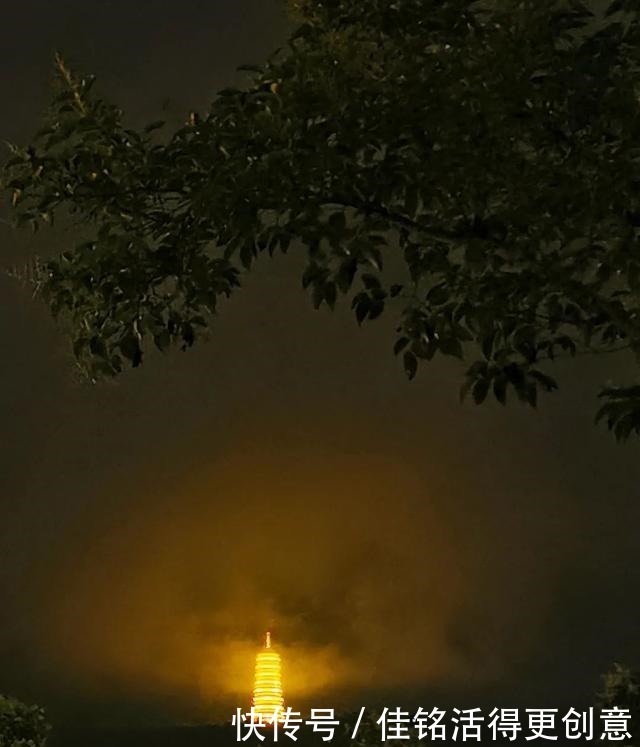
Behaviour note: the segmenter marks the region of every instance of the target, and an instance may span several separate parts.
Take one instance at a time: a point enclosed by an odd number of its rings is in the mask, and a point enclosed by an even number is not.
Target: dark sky
[[[459,365],[436,362],[409,384],[392,355],[394,314],[359,330],[347,309],[316,313],[298,284],[299,257],[262,262],[240,293],[223,308],[207,344],[186,354],[159,355],[115,384],[91,388],[76,382],[64,337],[25,287],[0,279],[0,502],[0,690],[48,705],[57,720],[203,719],[226,715],[248,699],[253,655],[263,630],[272,625],[284,655],[289,704],[359,705],[384,698],[494,698],[494,705],[581,702],[599,685],[598,676],[614,658],[640,664],[639,444],[617,446],[607,433],[592,426],[596,386],[610,377],[631,375],[627,360],[584,360],[561,367],[562,392],[544,400],[538,413],[490,405],[479,409],[458,405]],[[234,81],[236,65],[259,61],[284,38],[285,24],[275,0],[147,0],[143,3],[24,0],[4,6],[0,28],[0,138],[23,141],[36,129],[50,89],[52,51],[59,49],[75,66],[98,75],[100,89],[126,109],[133,124],[164,117],[178,124],[191,109],[205,109],[215,90]],[[74,237],[62,233],[39,242],[0,225],[3,264],[17,263],[34,251],[60,249]]]

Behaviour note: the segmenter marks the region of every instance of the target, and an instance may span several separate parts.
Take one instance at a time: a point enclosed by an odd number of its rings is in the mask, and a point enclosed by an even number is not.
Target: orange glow
[[[263,722],[269,722],[277,712],[281,718],[284,708],[284,703],[281,672],[281,659],[279,654],[271,648],[271,633],[266,632],[265,649],[256,655],[255,678],[252,703],[255,715],[262,717]]]

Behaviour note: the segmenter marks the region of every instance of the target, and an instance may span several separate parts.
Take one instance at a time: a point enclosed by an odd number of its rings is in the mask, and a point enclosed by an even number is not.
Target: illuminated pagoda
[[[272,720],[276,711],[279,715],[277,720],[281,721],[284,708],[284,703],[281,673],[281,657],[271,646],[271,633],[267,632],[265,638],[265,647],[256,655],[255,676],[252,704],[256,718],[260,716],[265,723]]]

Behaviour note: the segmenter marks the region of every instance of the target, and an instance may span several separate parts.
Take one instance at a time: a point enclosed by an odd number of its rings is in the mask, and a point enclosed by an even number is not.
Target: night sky
[[[157,355],[113,384],[90,387],[77,381],[65,338],[25,286],[1,277],[0,338],[0,691],[46,705],[57,722],[194,721],[228,717],[249,699],[253,654],[270,625],[284,657],[288,704],[343,707],[437,698],[548,706],[586,702],[613,659],[640,664],[640,543],[640,464],[637,441],[619,447],[605,430],[592,426],[597,385],[613,377],[628,381],[632,367],[627,358],[583,359],[558,367],[561,392],[544,399],[538,413],[513,407],[459,405],[460,365],[435,361],[408,383],[392,352],[394,312],[359,330],[345,302],[334,313],[314,311],[299,282],[303,258],[293,256],[260,262],[241,291],[222,307],[209,342],[185,354]],[[36,130],[49,93],[56,48],[76,67],[98,75],[98,88],[127,111],[131,125],[163,118],[179,125],[190,110],[205,110],[217,89],[238,81],[237,65],[260,61],[285,38],[286,24],[276,0],[147,0],[143,3],[23,0],[3,6],[0,27],[0,139],[24,142]],[[69,232],[37,238],[1,226],[2,265],[18,264],[32,253],[63,250]]]

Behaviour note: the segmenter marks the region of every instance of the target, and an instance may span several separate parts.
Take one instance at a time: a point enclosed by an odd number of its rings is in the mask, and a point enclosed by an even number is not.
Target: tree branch
[[[424,225],[400,213],[391,210],[380,204],[364,201],[357,201],[338,195],[330,195],[323,204],[327,206],[334,205],[345,208],[352,208],[361,212],[368,216],[379,216],[410,230],[415,230],[432,239],[456,247],[464,238],[469,238],[469,234],[452,232]]]

